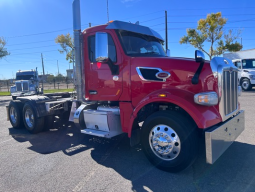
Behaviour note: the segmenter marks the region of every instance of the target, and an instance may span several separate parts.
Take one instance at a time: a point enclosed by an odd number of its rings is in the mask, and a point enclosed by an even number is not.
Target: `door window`
[[[113,63],[117,62],[117,60],[116,47],[112,38],[110,34],[108,34],[108,55],[111,60]],[[88,37],[88,53],[90,62],[96,62],[95,53],[95,35],[93,35]]]

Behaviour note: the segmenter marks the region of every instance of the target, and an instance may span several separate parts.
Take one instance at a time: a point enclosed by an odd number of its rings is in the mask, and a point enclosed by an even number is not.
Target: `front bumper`
[[[205,131],[205,135],[206,153],[206,159],[207,163],[212,164],[219,158],[244,130],[245,126],[244,116],[244,112],[242,109],[237,115],[231,118],[226,121],[221,125],[217,127],[213,127],[210,129]]]
[[[12,91],[11,96],[21,97],[22,96],[26,96],[35,95],[36,93],[36,91],[30,91],[26,92],[13,92]]]
[[[251,84],[254,85],[255,83],[255,79],[250,79]]]

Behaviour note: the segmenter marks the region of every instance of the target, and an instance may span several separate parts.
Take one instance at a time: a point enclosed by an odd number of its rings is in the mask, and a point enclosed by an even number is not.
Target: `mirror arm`
[[[114,64],[110,58],[109,57],[107,63],[111,71],[112,75],[119,75],[119,66],[118,65],[114,65]]]
[[[199,80],[199,77],[201,73],[202,69],[204,65],[204,62],[201,62],[195,74],[192,79],[192,84],[198,84]]]

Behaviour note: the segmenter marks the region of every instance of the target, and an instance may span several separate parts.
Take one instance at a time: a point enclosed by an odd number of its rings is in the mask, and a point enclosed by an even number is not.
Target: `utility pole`
[[[42,89],[44,89],[43,83],[44,75],[45,75],[44,70],[44,65],[43,58],[43,54],[41,52],[42,65],[43,72],[42,79]],[[43,91],[42,90],[42,92],[43,92]]]
[[[57,61],[58,74],[59,76],[59,71],[58,60]],[[70,67],[70,64],[69,65]]]
[[[165,42],[166,52],[168,48],[168,34],[167,21],[167,11],[165,11]]]
[[[109,23],[109,17],[108,4],[108,0],[107,1],[107,17]]]
[[[91,23],[89,23],[89,27],[91,27]]]

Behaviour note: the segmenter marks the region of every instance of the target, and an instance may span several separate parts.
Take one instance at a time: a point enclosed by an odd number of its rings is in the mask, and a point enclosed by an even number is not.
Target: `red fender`
[[[186,111],[193,119],[199,128],[203,129],[214,125],[221,122],[222,118],[217,109],[218,105],[214,106],[205,106],[199,105],[194,102],[194,93],[189,92],[184,90],[176,89],[163,89],[165,90],[160,90],[152,93],[147,96],[139,102],[132,112],[132,107],[131,103],[127,103],[121,102],[120,107],[120,111],[124,110],[122,115],[121,113],[121,119],[123,131],[128,133],[128,136],[131,137],[131,133],[133,124],[133,122],[141,108],[150,103],[157,102],[165,102],[172,103],[180,107]],[[159,97],[159,94],[166,94],[166,97]]]

